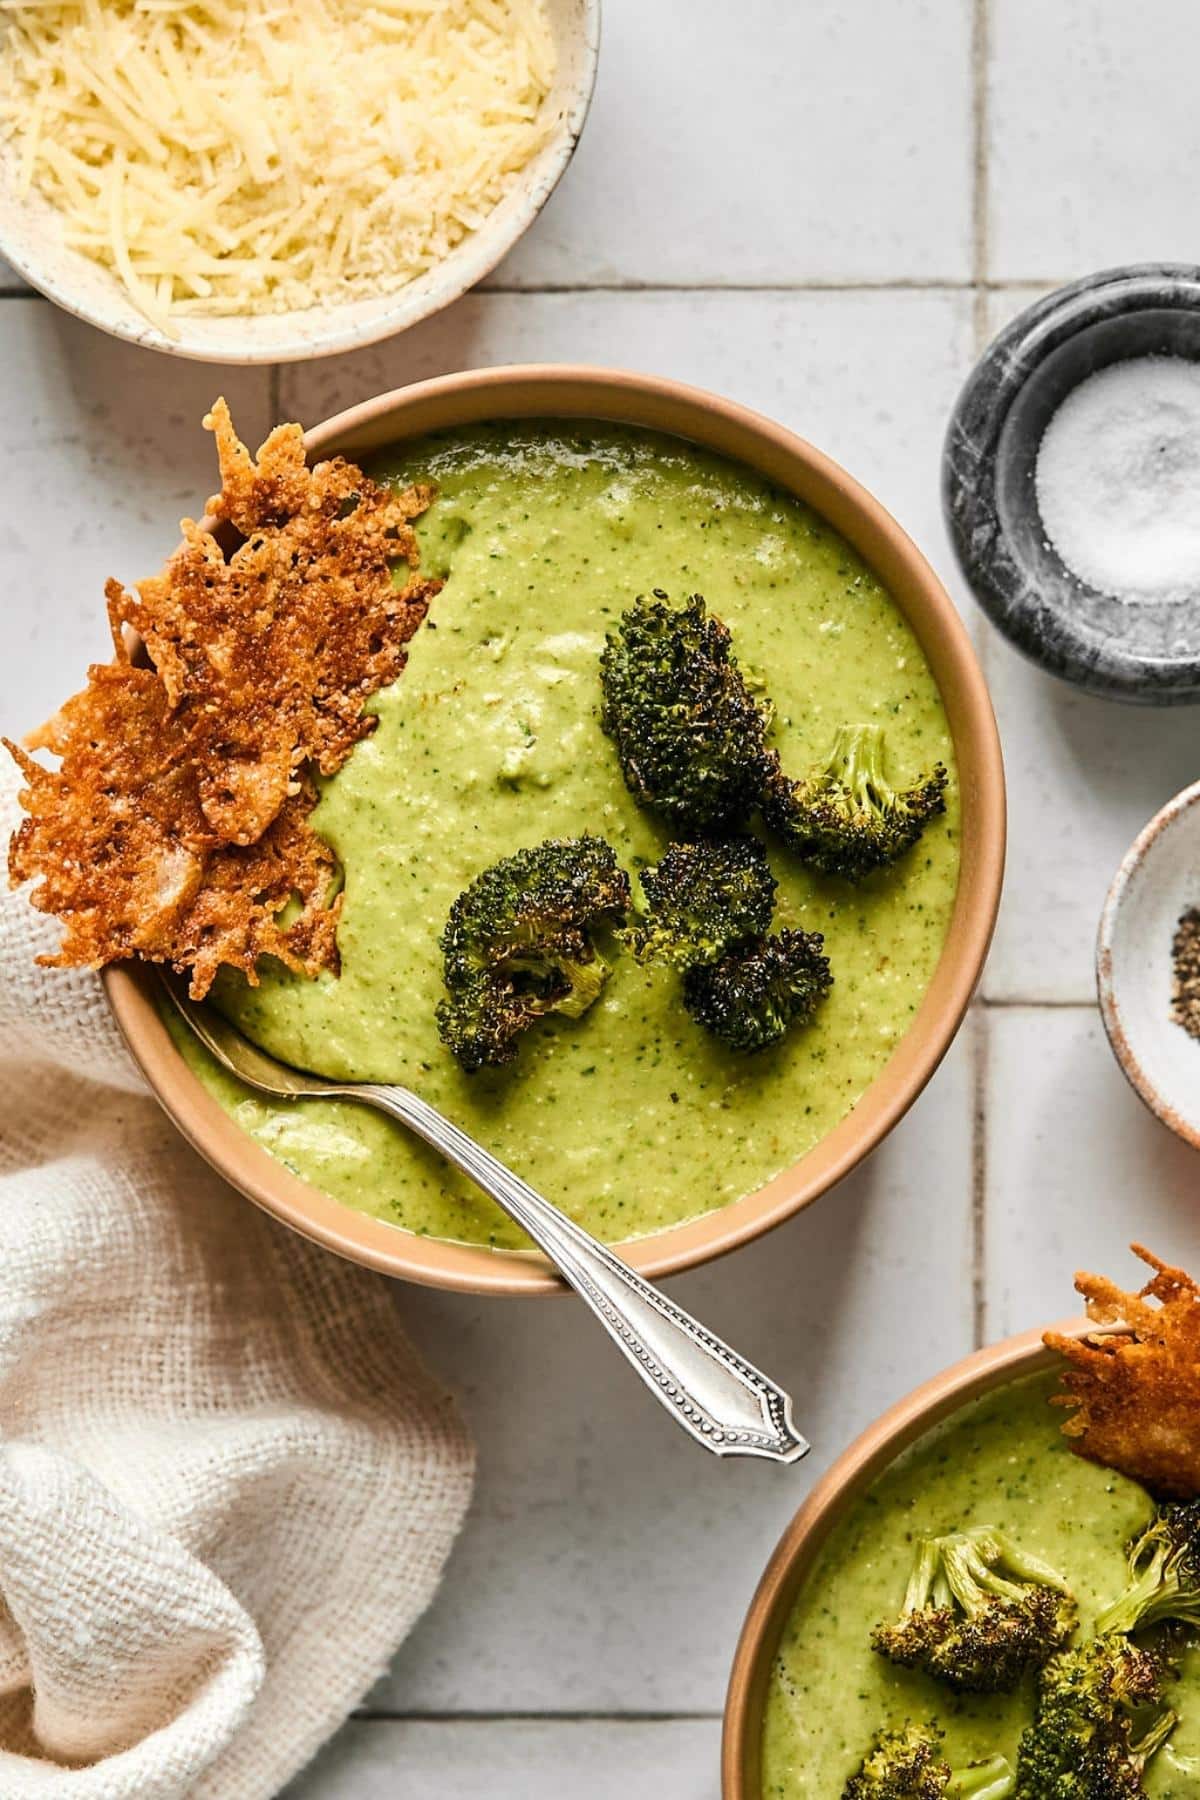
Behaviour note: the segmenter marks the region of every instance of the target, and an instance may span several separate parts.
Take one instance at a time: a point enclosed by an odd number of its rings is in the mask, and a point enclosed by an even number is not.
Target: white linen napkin
[[[37,968],[35,953],[55,946],[58,930],[18,893],[0,897],[0,1795],[9,1800],[269,1800],[363,1696],[431,1598],[470,1497],[474,1457],[454,1402],[423,1368],[400,1329],[397,1289],[294,1236],[224,1185],[185,1144],[158,1108],[124,1050],[94,975]],[[0,841],[16,823],[15,774],[0,772]]]

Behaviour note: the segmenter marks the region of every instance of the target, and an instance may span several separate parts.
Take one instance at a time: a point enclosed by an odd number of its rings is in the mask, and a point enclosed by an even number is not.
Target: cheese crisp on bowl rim
[[[240,969],[252,985],[265,954],[308,976],[338,967],[336,861],[308,820],[317,798],[313,774],[333,774],[377,722],[364,703],[403,671],[409,642],[441,584],[418,576],[413,521],[434,497],[429,487],[385,488],[340,456],[308,466],[299,425],[277,426],[253,460],[236,435],[223,399],[204,422],[216,434],[223,488],[208,504],[212,521],[234,528],[242,540],[229,557],[209,530],[185,518],[182,543],[159,574],[130,594],[114,581],[106,588],[116,659],[89,669],[87,685],[21,746],[1,739],[27,779],[19,798],[26,815],[9,844],[11,885],[34,880],[30,902],[65,926],[59,953],[38,959],[49,966],[97,968],[130,957],[190,970],[192,997],[203,998],[222,964]],[[139,635],[154,666],[133,659],[126,626]],[[40,748],[61,759],[49,769],[29,753]]]
[[[9,177],[20,193],[38,192],[59,211],[63,242],[112,269],[136,307],[168,336],[180,315],[253,315],[392,293],[438,263],[488,216],[554,128],[544,103],[554,80],[556,53],[541,0],[294,0],[4,0],[0,53],[0,132],[8,141]]]

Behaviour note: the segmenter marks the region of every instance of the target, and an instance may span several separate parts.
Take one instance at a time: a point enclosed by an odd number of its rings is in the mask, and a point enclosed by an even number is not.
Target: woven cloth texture
[[[59,932],[17,892],[0,898],[0,1795],[5,1800],[268,1800],[360,1701],[430,1600],[470,1498],[474,1455],[454,1401],[419,1362],[399,1323],[404,1291],[301,1240],[227,1188],[185,1144],[151,1098],[118,1037],[95,975],[37,968],[35,954],[54,948]],[[16,778],[0,773],[0,831],[6,839],[16,819]]]

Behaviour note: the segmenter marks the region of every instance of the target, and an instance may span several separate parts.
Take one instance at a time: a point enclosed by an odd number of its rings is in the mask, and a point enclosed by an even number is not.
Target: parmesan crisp
[[[270,435],[255,462],[237,438],[223,400],[204,423],[216,432],[223,488],[209,511],[242,539],[228,557],[212,533],[185,519],[180,549],[133,596],[111,581],[107,590],[116,659],[89,669],[87,685],[20,748],[4,739],[27,779],[20,798],[27,815],[9,844],[11,882],[36,881],[31,902],[63,920],[65,938],[51,966],[91,966],[135,956],[190,970],[192,996],[203,998],[222,963],[239,969],[253,984],[263,954],[306,976],[337,967],[336,859],[308,821],[316,796],[310,770],[332,775],[376,722],[364,702],[403,670],[406,648],[439,584],[419,579],[412,520],[430,503],[429,488],[392,493],[340,458],[307,468],[300,427],[283,425]],[[131,656],[126,626],[137,631],[154,666],[143,667]],[[61,758],[55,771],[33,759],[38,748]]]
[[[1102,1276],[1080,1272],[1074,1285],[1086,1300],[1089,1319],[1112,1330],[1078,1339],[1049,1331],[1043,1340],[1071,1365],[1063,1380],[1064,1391],[1052,1403],[1071,1409],[1062,1429],[1078,1453],[1140,1482],[1155,1496],[1180,1500],[1200,1496],[1200,1288],[1184,1270],[1170,1267],[1137,1243],[1132,1249],[1155,1273],[1139,1293],[1127,1293]]]

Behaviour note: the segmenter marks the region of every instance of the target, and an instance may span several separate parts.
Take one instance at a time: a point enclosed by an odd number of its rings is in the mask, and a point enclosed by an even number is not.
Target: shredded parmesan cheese
[[[8,141],[8,177],[24,191],[36,188],[62,212],[65,241],[111,268],[145,316],[169,331],[171,315],[275,312],[394,291],[435,264],[484,220],[552,129],[545,102],[555,73],[554,46],[540,0],[0,0],[0,132]]]

